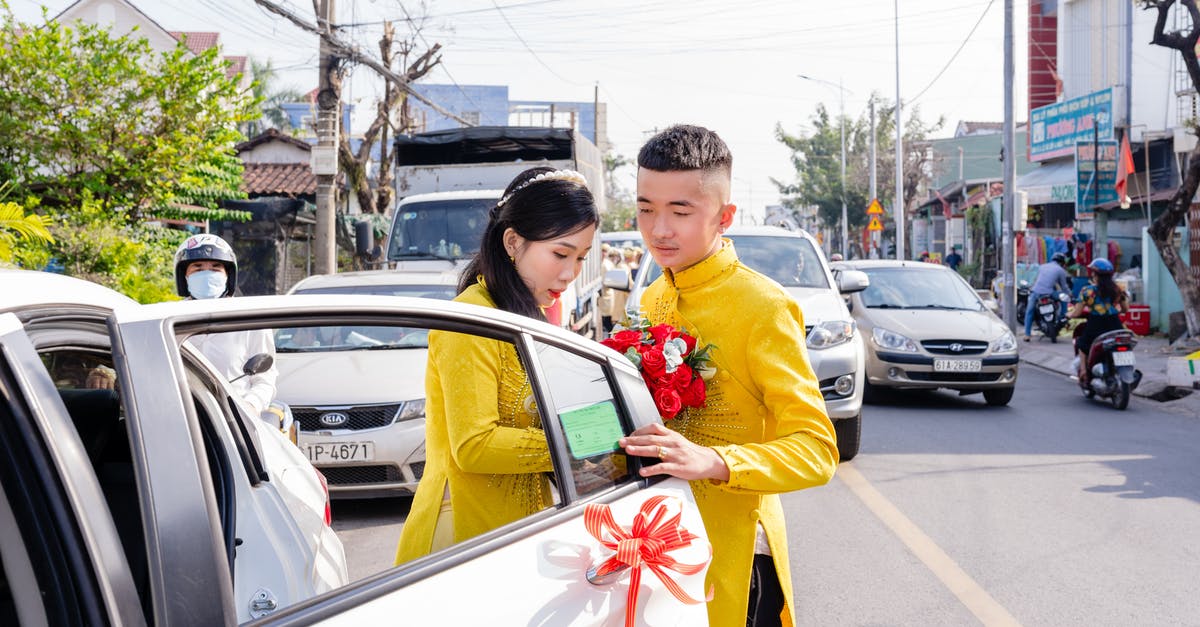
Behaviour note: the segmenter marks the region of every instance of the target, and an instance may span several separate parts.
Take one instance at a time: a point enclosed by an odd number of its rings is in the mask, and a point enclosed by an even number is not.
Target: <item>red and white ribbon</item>
[[[691,545],[699,537],[680,526],[682,510],[676,498],[659,494],[646,500],[628,530],[617,524],[609,507],[603,504],[589,504],[585,507],[584,520],[587,531],[606,548],[615,551],[614,555],[601,564],[595,574],[601,576],[614,572],[626,566],[631,568],[627,598],[625,627],[634,627],[642,569],[646,568],[656,576],[677,600],[690,605],[702,603],[706,600],[691,598],[666,571],[670,570],[685,575],[699,574],[711,559],[711,555],[700,564],[682,564],[666,553]],[[670,508],[671,500],[676,507]]]

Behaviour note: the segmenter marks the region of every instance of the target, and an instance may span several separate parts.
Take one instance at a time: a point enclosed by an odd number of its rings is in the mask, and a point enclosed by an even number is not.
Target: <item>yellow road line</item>
[[[961,568],[930,538],[892,503],[871,485],[869,481],[851,465],[840,465],[835,474],[909,549],[984,625],[993,626],[1017,627],[1021,624]]]

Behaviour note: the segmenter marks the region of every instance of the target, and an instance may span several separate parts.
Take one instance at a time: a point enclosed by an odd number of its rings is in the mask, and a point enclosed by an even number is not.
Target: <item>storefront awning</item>
[[[1076,198],[1076,174],[1074,160],[1068,159],[1043,165],[1036,169],[1020,177],[1017,181],[1017,190],[1026,192],[1028,205],[1041,205],[1053,203],[1074,203]]]

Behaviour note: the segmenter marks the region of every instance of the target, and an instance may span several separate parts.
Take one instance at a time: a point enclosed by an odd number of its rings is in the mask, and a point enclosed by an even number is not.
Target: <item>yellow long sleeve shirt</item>
[[[445,494],[449,494],[456,543],[540,511],[553,503],[546,472],[552,470],[551,458],[527,377],[512,343],[461,333],[433,330],[429,335],[428,363],[426,373],[426,466],[397,546],[396,565],[429,554]],[[495,308],[494,303],[483,284],[475,283],[454,300]]]
[[[784,518],[778,494],[824,484],[832,478],[838,461],[835,433],[806,352],[802,314],[797,303],[778,284],[741,264],[731,243],[727,239],[717,253],[678,274],[668,270],[643,293],[641,308],[653,324],[667,323],[696,335],[699,345],[715,344],[712,356],[717,375],[708,382],[706,406],[688,410],[665,424],[699,445],[712,447],[725,460],[730,472],[729,482],[693,481],[691,485],[714,552],[708,574],[708,582],[715,594],[708,607],[711,625],[739,625],[745,622],[757,527],[763,525],[786,601],[782,617],[785,625],[795,624]]]

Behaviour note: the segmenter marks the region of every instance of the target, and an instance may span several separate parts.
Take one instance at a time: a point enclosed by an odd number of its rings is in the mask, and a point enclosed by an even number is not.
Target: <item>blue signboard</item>
[[[1077,176],[1075,214],[1076,220],[1093,218],[1095,206],[1119,200],[1115,187],[1117,174],[1117,157],[1120,144],[1114,140],[1103,140],[1094,143],[1090,141],[1080,141],[1075,148],[1075,160]]]
[[[1109,88],[1104,90],[1032,110],[1030,114],[1030,161],[1038,161],[1073,155],[1077,142],[1113,139],[1113,89]]]

